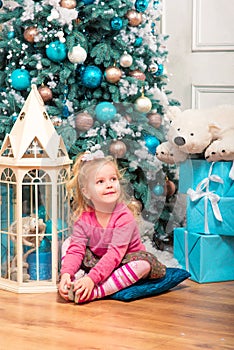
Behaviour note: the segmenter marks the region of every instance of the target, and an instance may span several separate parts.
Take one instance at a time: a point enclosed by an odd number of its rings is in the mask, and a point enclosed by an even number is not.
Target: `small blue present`
[[[234,236],[234,224],[233,226],[234,218],[234,197],[231,198],[227,197],[220,198],[219,196],[212,192],[208,191],[195,191],[189,188],[188,192],[186,212],[186,217],[187,229],[192,232],[220,235]]]
[[[178,260],[179,264],[191,274],[191,279],[200,283],[218,282],[225,281],[234,280],[234,237],[214,235],[204,235],[187,231],[187,228],[174,228],[174,257]]]
[[[193,159],[188,159],[188,160],[180,164],[179,175],[179,189],[178,189],[180,193],[186,193],[189,188],[195,189],[200,183],[203,186],[209,186],[209,190],[213,191],[222,197],[234,197],[234,162],[230,161],[226,162],[216,162],[210,163],[205,160]]]

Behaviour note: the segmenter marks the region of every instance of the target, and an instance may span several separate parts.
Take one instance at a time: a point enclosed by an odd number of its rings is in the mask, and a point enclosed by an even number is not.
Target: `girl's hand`
[[[69,300],[68,297],[68,290],[70,289],[71,285],[71,281],[70,274],[66,273],[64,273],[61,277],[61,278],[59,286],[59,292],[62,298],[66,299],[64,300]]]
[[[90,277],[86,276],[77,280],[74,284],[74,291],[77,297],[82,300],[85,301],[89,299],[95,284],[94,283]]]

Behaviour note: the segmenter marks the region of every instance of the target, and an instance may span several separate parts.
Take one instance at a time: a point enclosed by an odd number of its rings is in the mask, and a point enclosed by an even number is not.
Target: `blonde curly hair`
[[[131,199],[126,198],[128,197],[124,190],[125,181],[123,178],[124,170],[119,170],[118,165],[116,159],[111,156],[108,156],[100,158],[96,158],[89,160],[85,160],[87,152],[79,154],[76,159],[72,168],[71,175],[69,180],[67,184],[67,190],[69,195],[72,200],[73,220],[75,220],[80,217],[83,212],[91,210],[92,205],[90,201],[85,197],[82,190],[86,185],[88,178],[87,174],[91,171],[99,168],[107,163],[111,163],[115,169],[117,177],[120,183],[120,196],[119,201],[125,203],[132,212],[134,216],[139,216],[139,211],[133,203],[131,203]]]

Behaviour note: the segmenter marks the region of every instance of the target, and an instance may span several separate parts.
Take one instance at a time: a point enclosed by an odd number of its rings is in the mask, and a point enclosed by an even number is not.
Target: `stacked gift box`
[[[191,279],[200,283],[234,280],[234,173],[234,161],[209,163],[205,160],[195,159],[189,159],[180,165],[179,182],[179,193],[186,193],[186,227],[174,228],[174,257],[179,261],[180,265],[191,273]]]

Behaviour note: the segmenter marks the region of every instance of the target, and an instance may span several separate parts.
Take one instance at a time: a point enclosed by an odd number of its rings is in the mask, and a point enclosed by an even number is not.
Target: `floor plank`
[[[156,349],[165,350],[193,350],[198,349],[229,350],[234,349],[234,314],[233,291],[234,282],[199,284],[190,280],[186,280],[177,287],[166,293],[154,297],[146,298],[127,303],[113,300],[101,300],[81,305],[63,302],[56,293],[38,294],[16,294],[0,290],[0,350],[57,350],[72,349],[85,350],[152,350]]]

